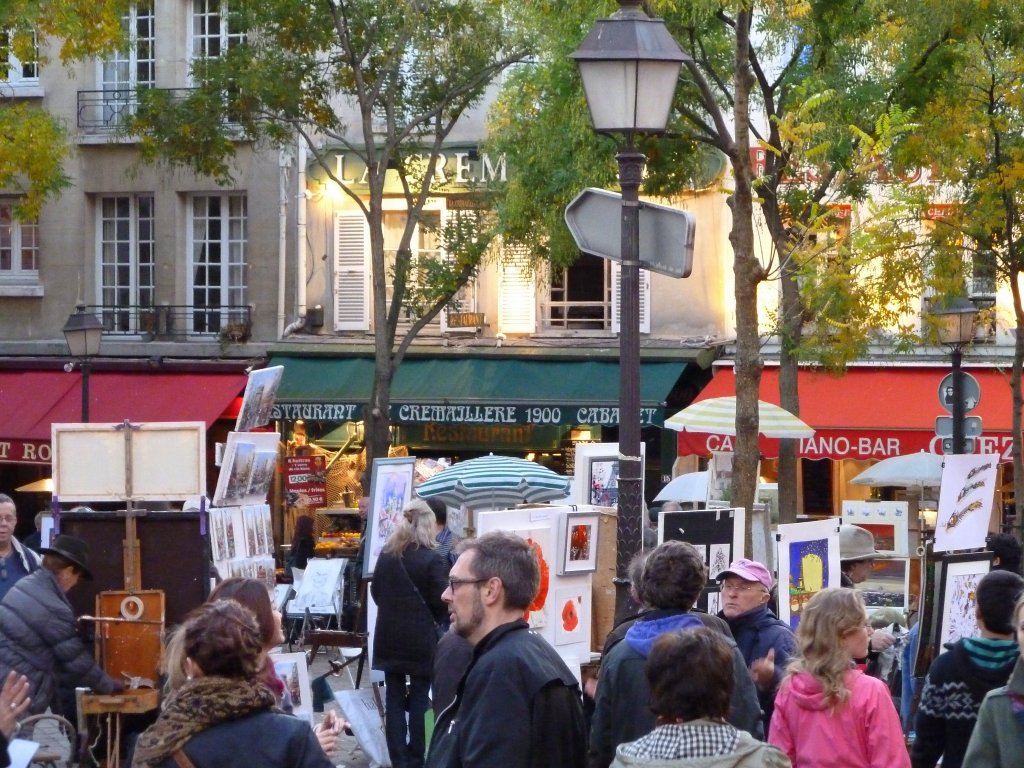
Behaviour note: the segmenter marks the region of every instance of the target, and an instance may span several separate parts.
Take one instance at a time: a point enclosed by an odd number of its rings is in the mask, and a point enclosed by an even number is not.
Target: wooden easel
[[[364,632],[308,628],[305,619],[300,640],[300,647],[310,646],[307,652],[307,665],[311,665],[321,647],[350,648],[357,648],[361,651],[359,655],[345,660],[339,669],[343,669],[353,662],[358,662],[355,687],[359,688],[363,671],[368,654],[368,633]],[[359,593],[360,605],[355,624],[357,630],[365,622],[367,579],[362,579]]]

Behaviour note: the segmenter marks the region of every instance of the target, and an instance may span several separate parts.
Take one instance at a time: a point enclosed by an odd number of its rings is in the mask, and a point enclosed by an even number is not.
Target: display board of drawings
[[[708,581],[695,607],[713,614],[720,610],[720,590],[717,577],[732,561],[744,557],[745,510],[741,508],[718,509],[659,512],[658,539],[659,544],[668,540],[685,541],[696,547],[708,569]]]
[[[539,505],[521,509],[478,512],[477,527],[479,535],[493,531],[506,531],[521,537],[528,543],[538,562],[541,578],[539,591],[526,616],[531,627],[551,644],[571,669],[578,670],[580,664],[589,661],[592,629],[592,574],[597,568],[599,509],[591,505],[565,506]]]
[[[999,456],[990,454],[945,456],[935,533],[936,575],[932,598],[932,638],[936,652],[943,652],[946,643],[979,635],[975,617],[977,584],[990,569],[992,553],[987,551],[963,552],[984,548],[995,497],[996,475]]]
[[[209,510],[209,530],[212,559],[221,579],[235,576],[258,579],[265,582],[271,590],[275,584],[275,563],[273,555],[273,541],[270,508],[266,503],[234,507],[215,507]]]
[[[220,465],[220,471],[209,515],[209,533],[212,559],[221,578],[235,576],[255,578],[265,582],[271,590],[275,585],[274,545],[270,512],[267,496],[277,469],[280,441],[279,433],[249,431],[267,424],[283,371],[281,366],[250,372],[235,430],[228,433]]]

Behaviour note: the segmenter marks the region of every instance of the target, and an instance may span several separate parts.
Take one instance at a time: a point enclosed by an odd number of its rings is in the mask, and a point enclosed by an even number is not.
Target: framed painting
[[[938,605],[940,615],[937,625],[939,629],[936,650],[944,649],[945,645],[963,638],[978,636],[978,629],[975,614],[977,605],[976,596],[977,586],[983,576],[990,571],[992,552],[978,552],[969,554],[948,555],[942,558],[942,569]]]
[[[293,707],[293,713],[298,716],[313,716],[313,708],[312,693],[305,653],[273,653],[269,655],[274,667],[275,673],[284,684],[286,692],[291,699]]]
[[[374,460],[371,479],[370,508],[368,512],[365,535],[365,550],[362,576],[367,578],[372,576],[376,564],[384,545],[399,523],[404,508],[412,498],[415,466],[415,456]]]
[[[795,630],[799,624],[802,607],[823,588],[840,585],[839,538],[839,521],[834,518],[823,520],[779,525],[777,534],[778,592],[779,618]]]
[[[614,507],[618,502],[619,448],[618,443],[585,443],[577,445],[575,453],[575,464],[572,497],[575,503],[599,506]],[[641,444],[641,456],[645,455],[645,446]]]
[[[251,371],[248,375],[247,383],[243,396],[243,402],[237,418],[234,432],[246,432],[269,422],[274,400],[282,379],[284,370],[284,366],[274,366],[258,370]]]
[[[600,515],[592,512],[564,512],[559,519],[558,574],[562,575],[595,571],[597,566],[597,541]]]

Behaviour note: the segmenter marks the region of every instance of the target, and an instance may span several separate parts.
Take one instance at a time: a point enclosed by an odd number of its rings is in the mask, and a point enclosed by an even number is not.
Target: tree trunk
[[[780,329],[781,336],[779,382],[781,406],[795,415],[799,415],[798,374],[798,358],[796,353],[801,339],[803,320],[803,313],[798,284],[790,261],[785,259],[785,253],[780,251],[783,259],[780,275],[782,294],[782,307]],[[781,440],[778,468],[779,523],[795,523],[798,510],[798,440]]]
[[[1024,405],[1024,393],[1022,393],[1022,369],[1024,369],[1024,306],[1021,295],[1019,281],[1021,277],[1021,270],[1011,270],[1009,278],[1011,288],[1016,325],[1014,351],[1011,380],[1012,402],[1012,416],[1011,420],[1015,525],[1017,539],[1024,539],[1024,456],[1022,456],[1022,421],[1021,410]]]
[[[754,81],[749,65],[749,33],[752,12],[743,9],[737,16],[735,61],[735,142],[731,159],[734,174],[735,191],[730,200],[732,223],[729,237],[733,248],[736,304],[736,446],[733,470],[733,504],[748,510],[745,535],[745,552],[752,552],[751,513],[757,487],[759,459],[759,420],[758,407],[761,366],[757,297],[758,285],[764,278],[764,271],[754,251],[752,177],[749,125],[749,94]]]

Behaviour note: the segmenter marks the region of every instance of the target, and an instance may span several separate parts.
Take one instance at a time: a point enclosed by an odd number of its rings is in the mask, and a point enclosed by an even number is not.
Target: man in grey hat
[[[101,694],[123,690],[123,685],[109,676],[96,664],[90,651],[77,635],[75,617],[66,595],[82,578],[93,579],[88,564],[88,547],[83,540],[68,535],[59,535],[49,548],[41,548],[42,567],[16,583],[0,603],[0,680],[13,670],[27,677],[31,685],[31,714],[43,713],[50,706],[58,707],[58,682],[91,688]],[[59,712],[75,722],[75,712]]]
[[[840,528],[840,554],[841,586],[853,589],[868,578],[875,560],[886,557],[875,549],[874,537],[869,531],[856,525],[842,524]],[[869,659],[875,661],[880,653],[893,646],[896,638],[888,632],[877,630],[869,637]],[[869,665],[869,674],[873,671]]]

